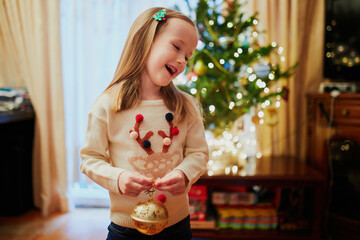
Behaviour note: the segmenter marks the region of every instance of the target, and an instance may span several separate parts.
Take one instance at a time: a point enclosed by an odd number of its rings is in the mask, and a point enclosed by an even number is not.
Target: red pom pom
[[[177,128],[173,128],[172,131],[172,135],[176,136],[177,135],[179,134],[179,129]]]
[[[165,203],[166,199],[166,196],[162,194],[157,197],[158,201],[163,202],[161,203]]]
[[[142,122],[144,118],[142,114],[137,114],[135,118],[137,123],[141,123]]]

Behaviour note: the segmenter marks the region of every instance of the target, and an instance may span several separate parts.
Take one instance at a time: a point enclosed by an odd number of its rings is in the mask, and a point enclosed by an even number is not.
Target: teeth
[[[171,74],[174,74],[176,71],[174,68],[168,65],[165,66],[170,70]]]

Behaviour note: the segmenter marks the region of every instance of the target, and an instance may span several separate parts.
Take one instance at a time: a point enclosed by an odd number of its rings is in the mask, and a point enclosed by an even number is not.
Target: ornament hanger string
[[[154,192],[156,191],[155,188],[155,180],[153,180],[152,187],[151,189],[145,191],[145,194],[148,194],[150,198],[151,197],[152,197]]]

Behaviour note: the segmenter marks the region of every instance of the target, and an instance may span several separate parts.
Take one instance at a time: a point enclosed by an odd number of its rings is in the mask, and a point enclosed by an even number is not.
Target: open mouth
[[[166,68],[168,72],[172,75],[174,75],[177,71],[178,70],[174,67],[170,65],[165,65]]]

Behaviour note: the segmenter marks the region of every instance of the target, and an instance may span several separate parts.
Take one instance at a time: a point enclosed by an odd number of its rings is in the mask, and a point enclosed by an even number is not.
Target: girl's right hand
[[[118,182],[119,189],[121,193],[128,196],[137,197],[142,191],[149,190],[152,188],[154,182],[152,178],[149,178],[139,174],[139,173],[131,171],[126,170],[119,175]]]

